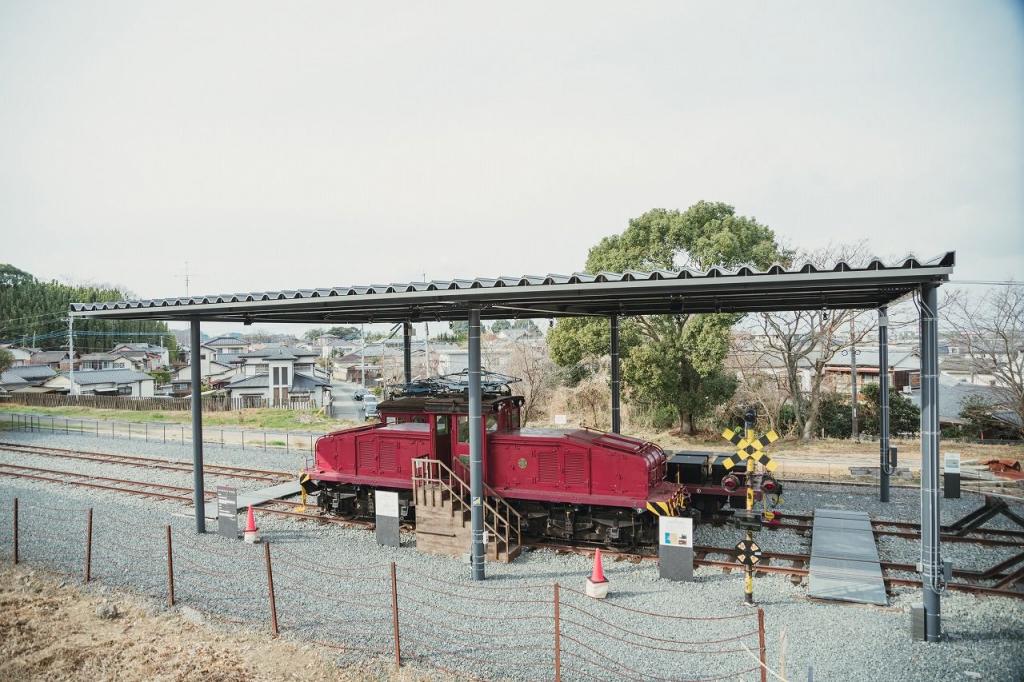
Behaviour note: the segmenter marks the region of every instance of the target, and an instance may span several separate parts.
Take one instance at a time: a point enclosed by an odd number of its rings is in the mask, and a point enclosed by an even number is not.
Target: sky
[[[47,2],[2,0],[0,12],[0,259],[44,278],[121,285],[142,298],[184,295],[186,266],[191,294],[301,288],[470,276],[566,273],[581,269],[589,247],[652,207],[684,209],[698,200],[724,201],[771,227],[786,245],[811,249],[863,239],[881,257],[958,252],[956,279],[1019,279],[1024,255],[1024,8],[1022,2],[685,2],[349,3],[327,2]]]

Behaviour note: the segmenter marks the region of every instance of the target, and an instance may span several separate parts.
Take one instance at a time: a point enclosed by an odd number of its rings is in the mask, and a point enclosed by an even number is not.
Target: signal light
[[[775,479],[766,475],[761,482],[761,492],[768,494],[777,494],[781,487]]]
[[[740,485],[740,481],[738,477],[732,474],[723,477],[721,484],[723,488],[728,492],[733,492],[738,489]]]

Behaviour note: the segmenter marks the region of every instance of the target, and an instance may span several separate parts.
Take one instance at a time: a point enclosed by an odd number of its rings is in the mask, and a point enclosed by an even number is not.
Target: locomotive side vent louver
[[[580,485],[585,483],[587,478],[586,465],[586,456],[582,454],[565,454],[564,480],[567,485]]]
[[[381,472],[391,472],[397,470],[397,462],[398,442],[391,440],[382,440],[380,447],[379,467]]]
[[[538,482],[552,484],[557,484],[559,480],[558,471],[558,453],[553,451],[541,452],[537,454],[538,468]]]
[[[360,473],[373,470],[375,469],[375,442],[370,439],[363,438],[358,440],[357,453],[357,469]]]

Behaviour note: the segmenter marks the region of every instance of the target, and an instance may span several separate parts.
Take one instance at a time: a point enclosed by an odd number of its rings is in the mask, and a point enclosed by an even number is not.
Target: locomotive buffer
[[[737,559],[745,568],[744,601],[748,604],[753,604],[753,582],[754,566],[760,559],[761,554],[759,546],[754,542],[752,524],[755,495],[753,478],[755,463],[761,465],[770,473],[778,466],[776,462],[764,452],[764,448],[778,439],[778,435],[774,431],[770,431],[758,438],[753,429],[756,414],[753,408],[748,408],[744,415],[744,435],[727,428],[721,435],[737,447],[737,451],[723,462],[725,469],[730,470],[745,459],[746,463],[746,514],[742,523],[746,528],[746,537],[736,545]]]

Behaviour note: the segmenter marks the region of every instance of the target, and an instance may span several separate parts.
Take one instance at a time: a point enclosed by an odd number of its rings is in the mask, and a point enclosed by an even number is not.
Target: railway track
[[[1014,564],[1007,560],[985,571],[954,570],[953,575],[965,581],[947,583],[947,589],[981,595],[1001,596],[1016,599],[1024,599],[1024,593],[1009,586],[1020,577],[1018,573],[1006,573],[1005,569]],[[776,574],[789,576],[794,585],[809,576],[810,555],[764,551],[754,575]],[[732,548],[694,546],[694,565],[719,568],[726,572],[736,571],[743,572],[745,567],[734,560],[709,559],[708,556],[726,556],[731,558],[736,550]],[[889,593],[896,586],[920,587],[920,579],[883,575],[887,572],[916,573],[916,566],[891,562],[881,562],[884,582]],[[552,550],[557,552],[592,555],[596,547],[539,542],[525,544],[531,548]],[[601,547],[602,555],[635,563],[658,560],[657,554],[612,550]],[[995,581],[995,585],[983,585],[976,582],[982,580]],[[788,566],[773,562],[789,562]]]
[[[978,528],[962,535],[946,532],[941,533],[942,542],[975,544],[994,547],[1021,547],[1024,543],[1024,531]],[[914,540],[920,539],[920,524],[890,520],[871,520],[874,536],[888,536]],[[763,526],[767,530],[790,530],[798,532],[808,532],[812,531],[813,515],[782,513],[780,523]],[[789,519],[802,522],[800,523],[788,523]]]
[[[0,476],[109,491],[138,497],[176,501],[191,506],[193,502],[191,487],[173,485],[77,473],[64,470],[0,463]],[[376,526],[372,521],[352,520],[323,515],[307,507],[305,511],[300,511],[301,503],[289,500],[272,500],[254,507],[255,512],[306,519],[346,526],[372,529]],[[216,491],[204,490],[204,500],[216,499]]]
[[[0,450],[64,459],[68,459],[135,467],[192,473],[193,468],[192,463],[188,461],[150,457],[145,457],[47,447],[5,442],[0,442]],[[212,464],[204,464],[204,473],[214,476],[266,481],[277,483],[295,479],[295,474],[287,472]]]
[[[103,490],[147,498],[170,500],[192,506],[192,487],[85,474],[64,470],[0,463],[0,476]],[[952,576],[963,580],[947,584],[948,589],[972,593],[1024,599],[1024,593],[1009,586],[1021,579],[1020,571],[1008,572],[1022,560],[1017,556],[983,571],[954,569]],[[116,464],[191,472],[191,463],[180,461],[0,443],[0,448],[69,459],[81,459]],[[288,500],[272,500],[254,507],[255,512],[304,519],[350,527],[374,529],[373,520],[345,519],[321,514],[316,510],[300,509],[302,503]],[[809,574],[810,554],[763,552],[763,563],[758,565],[756,573],[789,575],[797,583]],[[717,567],[725,571],[743,571],[744,567],[732,559],[734,549],[706,546],[695,546],[695,566]],[[973,542],[984,545],[1022,547],[1024,532],[992,529],[977,531],[1014,539],[998,540],[980,537],[943,536],[943,540]],[[208,471],[219,470],[219,475],[278,481],[291,475],[281,472],[209,464]],[[919,523],[875,519],[875,533],[913,539],[919,538]],[[529,547],[591,555],[596,547],[538,542],[524,544]],[[654,553],[630,552],[601,548],[605,554],[617,559],[637,562],[658,559]],[[920,583],[918,579],[884,575],[887,590],[897,586],[917,587]],[[916,573],[916,566],[891,562],[880,562],[884,573]],[[786,530],[811,530],[811,524],[801,523],[776,526]],[[788,514],[783,518],[801,521],[814,520],[810,515]],[[204,490],[204,500],[215,499],[216,491]],[[910,530],[886,531],[886,527]],[[994,585],[982,585],[982,581],[994,582]],[[709,558],[727,556],[728,560]]]

